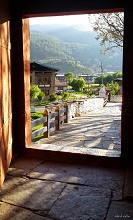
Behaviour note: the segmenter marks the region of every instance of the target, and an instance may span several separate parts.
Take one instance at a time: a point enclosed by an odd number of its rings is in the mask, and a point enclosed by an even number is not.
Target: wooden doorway
[[[2,23],[0,26],[0,104],[0,116],[1,114],[0,121],[0,188],[5,178],[6,172],[10,164],[12,156],[12,108],[11,87],[11,70],[10,53],[11,49],[10,40],[10,23],[9,21]]]

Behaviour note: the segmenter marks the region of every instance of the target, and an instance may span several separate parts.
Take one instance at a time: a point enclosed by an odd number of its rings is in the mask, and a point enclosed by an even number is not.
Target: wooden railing
[[[33,131],[31,137],[32,139],[38,136],[43,134],[45,138],[49,137],[51,132],[55,130],[59,130],[62,124],[64,123],[68,123],[68,105],[66,102],[63,107],[59,106],[56,106],[55,108],[55,112],[52,113],[47,110],[44,110],[44,114],[42,118],[37,119],[33,121],[31,121],[31,128],[32,128],[38,125],[43,124],[43,127],[37,130]]]

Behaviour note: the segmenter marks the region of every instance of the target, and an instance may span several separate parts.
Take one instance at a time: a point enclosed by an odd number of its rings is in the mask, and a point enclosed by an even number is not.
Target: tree
[[[122,78],[122,73],[118,72],[117,72],[113,74],[107,74],[103,76],[103,82],[105,85],[112,82],[113,81],[114,83],[115,79],[120,78]],[[97,84],[101,84],[102,83],[102,79],[100,75],[99,77],[95,78],[95,83]]]
[[[97,40],[101,40],[100,43],[101,46],[104,46],[104,51],[101,50],[101,53],[106,53],[106,51],[111,50],[113,51],[114,48],[123,48],[123,44],[124,28],[124,13],[120,12],[116,12],[118,13],[102,13],[93,15],[89,15],[89,19],[94,31],[97,33],[97,37],[96,38]]]
[[[111,84],[107,84],[106,87],[106,88],[110,88],[112,90],[110,91],[111,95],[117,95],[118,94],[119,84],[117,82],[113,82],[112,80]]]
[[[74,75],[72,72],[67,72],[69,73],[65,74],[64,81],[68,83],[69,84],[73,81]]]
[[[37,99],[37,97],[41,91],[41,89],[37,86],[39,85],[31,85],[30,90],[30,98],[33,99]]]
[[[80,77],[77,82],[77,84],[80,92],[81,91],[82,91],[85,85],[85,80],[81,77]]]
[[[78,78],[74,78],[72,82],[71,83],[72,88],[76,91],[82,91],[84,86],[85,86],[85,81],[82,77],[80,78],[76,79]]]
[[[41,104],[45,96],[45,93],[42,91],[41,90],[37,97],[38,103]]]

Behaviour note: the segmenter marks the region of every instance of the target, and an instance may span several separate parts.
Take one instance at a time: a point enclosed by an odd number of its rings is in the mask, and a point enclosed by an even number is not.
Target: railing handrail
[[[46,117],[43,117],[36,119],[32,121],[31,122],[31,128],[32,128],[40,124],[44,124],[42,123],[46,122],[47,118]]]
[[[40,124],[43,124],[43,127],[39,129],[32,131],[32,135],[31,133],[32,139],[39,135],[45,134],[44,135],[45,139],[46,138],[50,136],[51,130],[59,130],[61,125],[61,124],[69,122],[68,121],[68,104],[66,103],[64,103],[64,106],[56,106],[55,111],[56,112],[49,112],[48,110],[44,110],[43,117],[36,119],[32,121],[31,122],[31,128],[32,128]]]
[[[95,109],[104,107],[107,103],[107,99],[105,102],[104,98],[97,97],[95,98],[82,100],[72,101],[71,102],[69,101],[62,104],[59,103],[55,105],[55,104],[50,108],[45,107],[44,114],[42,118],[38,119],[35,120],[31,122],[31,126],[32,128],[40,124],[43,124],[43,128],[38,131],[36,131],[32,132],[32,139],[38,135],[35,134],[44,134],[44,137],[49,137],[50,133],[55,130],[59,130],[61,126],[61,124],[66,123],[67,123],[69,118],[71,121],[71,119],[77,116],[79,116],[87,112],[93,111]]]

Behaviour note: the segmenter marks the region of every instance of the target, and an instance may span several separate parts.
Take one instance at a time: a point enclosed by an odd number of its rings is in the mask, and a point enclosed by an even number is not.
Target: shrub
[[[42,91],[38,94],[37,99],[39,104],[41,104],[45,96],[44,92]]]
[[[30,90],[30,98],[32,99],[36,99],[37,97],[41,91],[39,87],[37,86],[39,85],[31,85]]]
[[[69,96],[70,96],[69,92],[64,92],[60,95],[62,95],[62,100],[65,101],[63,100],[68,100]]]
[[[49,100],[51,102],[53,102],[57,100],[57,95],[53,93],[51,95],[50,93]]]

